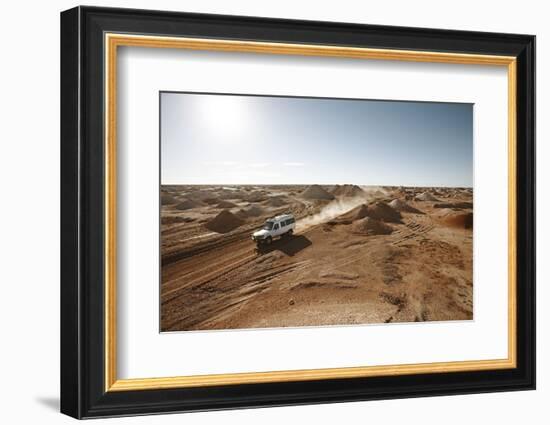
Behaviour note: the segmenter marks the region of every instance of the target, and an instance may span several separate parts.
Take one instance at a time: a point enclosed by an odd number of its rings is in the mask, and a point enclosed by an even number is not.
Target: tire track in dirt
[[[238,291],[216,299],[221,305],[217,308],[211,309],[205,314],[206,319],[198,321],[193,325],[200,328],[205,327],[212,327],[218,322],[225,320],[245,305],[248,301],[270,289],[272,287],[273,281],[297,270],[301,268],[301,262],[289,264],[270,267],[270,271],[262,274],[256,277],[240,287]]]
[[[231,272],[240,268],[254,260],[254,257],[247,256],[238,260],[231,262],[223,267],[218,267],[214,270],[205,274],[201,274],[206,270],[212,267],[204,268],[192,274],[200,274],[201,276],[192,281],[188,281],[183,285],[168,291],[163,291],[161,298],[161,303],[166,303],[179,296],[181,291],[189,287],[194,287],[206,284],[216,279],[222,275],[226,275]]]
[[[363,240],[354,241],[350,242],[346,242],[345,247],[358,246],[368,243],[373,246],[391,245],[399,247],[414,239],[422,237],[431,231],[435,227],[431,219],[421,219],[425,223],[420,223],[411,217],[410,221],[406,221],[404,224],[405,228],[401,228],[395,231],[390,236],[374,237],[367,237]],[[344,260],[336,263],[330,270],[338,270],[357,262],[365,259],[364,253],[360,251],[356,254],[350,255]]]
[[[301,262],[290,264],[284,264],[276,266],[266,266],[267,271],[247,281],[242,279],[238,281],[232,278],[237,274],[235,269],[223,276],[223,280],[212,285],[207,282],[187,288],[192,293],[186,293],[190,299],[197,293],[208,293],[208,297],[200,296],[186,305],[184,301],[175,298],[164,305],[164,310],[170,314],[170,322],[166,322],[164,330],[170,330],[176,327],[188,329],[214,323],[230,315],[252,298],[262,293],[271,287],[271,280],[278,276],[290,273],[301,266]],[[214,282],[215,278],[210,281]]]
[[[213,250],[185,260],[181,260],[170,265],[163,276],[163,284],[161,292],[161,302],[163,305],[181,296],[180,292],[188,288],[202,285],[212,281],[222,276],[235,271],[252,262],[263,257],[258,255],[254,249],[250,246],[251,242],[247,238],[232,244],[236,247],[224,245]],[[319,226],[312,226],[300,234],[305,236]],[[224,257],[223,253],[229,251],[234,252],[229,257]],[[173,279],[164,279],[166,275],[171,276],[176,275],[177,277]],[[281,248],[285,245],[293,241],[287,241],[282,243]],[[243,247],[235,252],[238,245]]]
[[[214,250],[225,248],[229,245],[243,241],[248,237],[252,228],[253,227],[234,233],[232,233],[225,235],[207,239],[189,247],[183,247],[173,251],[168,252],[161,257],[163,267],[169,266],[180,261],[196,257],[201,254],[209,254]]]
[[[194,277],[198,278],[202,275],[214,272],[213,267],[217,270],[221,271],[249,257],[250,252],[250,248],[246,241],[240,241],[229,247],[231,254],[227,255],[222,255],[229,249],[226,246],[220,247],[208,252],[200,254],[189,259],[179,261],[166,267],[163,271],[163,294],[169,294],[178,288],[174,287],[183,287],[188,285],[178,285],[184,281],[193,281]]]
[[[169,312],[170,322],[165,324],[166,330],[178,328],[192,329],[214,324],[228,317],[252,298],[262,293],[272,285],[277,278],[298,270],[302,272],[315,271],[319,264],[310,260],[306,260],[291,264],[268,265],[266,271],[255,276],[249,281],[241,279],[237,282],[236,277],[247,273],[246,266],[252,266],[256,261],[259,265],[272,252],[259,256],[250,245],[250,241],[244,238],[229,244],[225,244],[211,251],[183,260],[170,266],[174,267],[179,263],[176,279],[165,283],[165,288],[177,286],[162,294],[163,311]],[[373,246],[392,245],[399,247],[412,239],[416,239],[426,234],[434,227],[430,220],[417,221],[413,218],[410,218],[391,235],[380,237],[367,237],[358,245],[367,243]],[[364,252],[360,249],[343,259],[336,261],[331,270],[341,270],[356,262],[365,260]],[[203,302],[201,297],[192,305],[180,299],[183,295],[189,295],[190,291],[195,292],[199,291],[208,292],[208,300]],[[300,233],[305,236],[320,228],[323,224],[317,224]],[[224,256],[228,251],[233,252],[228,256]],[[282,242],[286,244],[292,241]]]
[[[401,229],[390,236],[391,241],[390,243],[395,246],[401,246],[408,242],[412,239],[416,239],[429,233],[434,227],[434,225],[431,219],[426,220],[422,219],[420,223],[414,219],[412,219],[405,223],[406,229]]]

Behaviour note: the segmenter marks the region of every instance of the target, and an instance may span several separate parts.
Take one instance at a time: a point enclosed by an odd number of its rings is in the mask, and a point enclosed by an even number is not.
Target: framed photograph
[[[535,389],[535,36],[119,9],[79,7],[61,13],[61,193],[62,197],[61,358],[61,412],[79,418]]]

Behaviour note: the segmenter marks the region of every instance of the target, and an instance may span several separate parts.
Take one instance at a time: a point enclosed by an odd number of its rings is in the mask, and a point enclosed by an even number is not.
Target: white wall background
[[[3,5],[0,23],[2,46],[0,53],[0,175],[2,202],[0,212],[0,280],[2,291],[0,298],[0,324],[2,335],[0,346],[0,421],[7,424],[26,423],[69,423],[71,419],[58,414],[59,368],[59,64],[59,12],[78,4],[70,1],[57,0],[48,2],[13,1]],[[460,2],[421,1],[361,2],[351,0],[303,2],[292,0],[265,2],[250,0],[213,0],[99,1],[95,5],[144,8],[350,22],[487,31],[529,33],[537,35],[537,74],[538,142],[538,390],[534,392],[507,393],[279,408],[118,419],[108,422],[133,424],[152,423],[229,424],[284,423],[314,422],[319,423],[410,423],[435,424],[496,423],[503,424],[530,423],[547,423],[550,416],[545,402],[550,398],[550,316],[544,305],[550,294],[547,284],[550,278],[548,260],[550,249],[543,239],[550,236],[550,202],[543,197],[548,191],[546,184],[550,179],[550,167],[544,165],[550,158],[549,134],[550,126],[544,118],[549,115],[550,33],[546,3],[538,1],[494,1],[464,0]]]

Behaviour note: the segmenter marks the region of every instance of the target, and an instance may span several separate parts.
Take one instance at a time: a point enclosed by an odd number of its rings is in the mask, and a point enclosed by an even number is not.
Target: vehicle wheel
[[[270,245],[272,242],[272,237],[270,236],[268,236],[265,240],[266,245]]]
[[[286,235],[289,237],[291,237],[293,234],[293,229],[290,229],[287,233]]]

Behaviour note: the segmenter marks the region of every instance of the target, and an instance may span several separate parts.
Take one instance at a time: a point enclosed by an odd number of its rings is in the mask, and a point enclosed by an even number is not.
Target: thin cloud
[[[293,167],[300,167],[305,166],[305,163],[301,162],[287,162],[283,163],[284,166]]]
[[[269,163],[261,162],[263,163],[253,163],[249,164],[249,167],[254,168],[264,168],[269,166],[271,164]]]
[[[207,161],[202,163],[206,166],[228,166],[232,167],[240,165],[239,164],[239,162],[233,161]]]

